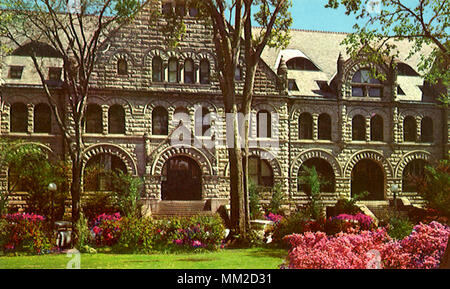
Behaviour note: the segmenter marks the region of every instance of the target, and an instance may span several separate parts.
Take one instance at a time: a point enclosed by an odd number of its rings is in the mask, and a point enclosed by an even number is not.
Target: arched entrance
[[[85,166],[84,173],[84,191],[109,191],[113,189],[112,177],[112,173],[120,171],[127,174],[127,168],[124,162],[118,157],[114,155],[106,153],[102,153],[94,156],[88,160]]]
[[[370,159],[362,159],[355,165],[352,171],[351,178],[351,192],[352,196],[363,193],[363,192],[367,192],[370,194],[364,199],[369,200],[384,200],[385,178],[382,167],[376,162]]]
[[[164,165],[162,172],[162,179],[161,192],[162,200],[175,200],[179,201],[192,200],[202,200],[202,174],[199,165],[191,158],[184,156],[179,156],[168,159]]]
[[[320,158],[312,158],[303,162],[303,163],[299,170],[299,177],[306,176],[307,174],[305,167],[311,168],[314,167],[321,180],[320,191],[323,192],[331,193],[335,192],[335,176],[334,171],[332,167],[329,162],[324,159]],[[299,181],[298,186],[298,191],[302,191],[308,194],[310,194],[311,189],[309,184]]]

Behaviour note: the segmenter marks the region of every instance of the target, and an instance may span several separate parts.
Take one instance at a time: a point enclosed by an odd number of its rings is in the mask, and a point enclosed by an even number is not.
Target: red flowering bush
[[[36,214],[20,213],[16,213],[14,214],[8,214],[2,218],[2,222],[0,238],[0,245],[4,252],[22,252],[36,254],[42,254],[50,252],[51,246],[52,233],[51,228],[48,228],[44,221],[45,217]]]
[[[112,215],[103,214],[99,215],[95,220],[91,230],[93,234],[96,245],[100,247],[105,246],[111,246],[115,245],[118,241],[120,236],[121,230],[121,223],[122,219],[119,213],[116,213]]]
[[[423,224],[416,225],[411,235],[400,241],[393,241],[388,235],[384,228],[371,231],[364,231],[358,234],[340,233],[335,236],[328,236],[323,232],[296,234],[288,236],[284,239],[292,246],[288,256],[288,268],[307,269],[353,269],[376,268],[411,269],[437,268],[444,253],[450,232],[450,227],[432,221],[429,225]]]
[[[358,232],[362,230],[372,230],[376,228],[376,225],[371,217],[361,213],[357,213],[356,215],[342,214],[328,219],[325,225],[325,232],[330,235],[336,234],[340,232],[350,232],[354,233]]]

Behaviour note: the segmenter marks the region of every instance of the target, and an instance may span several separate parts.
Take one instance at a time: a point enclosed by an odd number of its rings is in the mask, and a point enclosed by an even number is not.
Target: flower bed
[[[148,253],[154,251],[191,250],[200,249],[213,250],[220,247],[225,233],[225,229],[220,216],[197,216],[189,218],[175,218],[156,220],[150,218],[122,217],[118,213],[113,215],[102,215],[98,216],[91,229],[95,242],[95,246],[100,247],[108,246],[117,251],[131,251]]]
[[[334,236],[328,236],[323,232],[296,234],[288,236],[284,239],[292,246],[288,256],[288,267],[294,269],[353,269],[376,268],[409,269],[424,269],[437,268],[444,253],[450,233],[450,228],[437,222],[433,222],[429,224],[418,224],[409,236],[397,242],[391,239],[384,228],[370,231],[364,231],[358,234],[350,233],[340,233]]]
[[[44,217],[36,214],[20,213],[16,213],[14,214],[8,214],[0,219],[0,246],[5,253],[14,252],[19,252],[35,254],[40,254],[49,253],[52,248],[52,233],[51,228],[48,228]]]

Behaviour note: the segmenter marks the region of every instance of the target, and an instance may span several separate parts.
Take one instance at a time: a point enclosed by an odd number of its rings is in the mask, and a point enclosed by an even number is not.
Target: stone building
[[[448,141],[447,114],[435,101],[439,91],[424,82],[417,72],[418,58],[405,59],[409,51],[408,43],[402,43],[395,71],[390,65],[375,68],[387,76],[386,82],[373,79],[367,66],[361,65],[361,58],[353,59],[345,54],[345,48],[340,44],[347,34],[316,31],[292,30],[292,42],[286,50],[266,49],[257,72],[252,117],[250,177],[256,184],[269,190],[278,184],[288,200],[297,205],[308,203],[307,186],[297,181],[306,166],[314,166],[327,181],[322,187],[325,203],[332,204],[340,198],[365,191],[369,192],[368,200],[384,201],[392,199],[391,185],[398,184],[402,195],[414,203],[421,203],[408,176],[422,173],[424,165],[447,156]],[[176,12],[185,14],[186,32],[176,50],[167,47],[163,31],[164,21],[152,21],[150,11],[143,9],[132,23],[121,26],[101,44],[99,58],[93,74],[85,127],[85,168],[97,163],[107,169],[119,169],[144,178],[145,184],[142,194],[147,210],[152,212],[176,210],[217,209],[219,205],[227,203],[229,196],[229,181],[226,128],[226,119],[219,84],[215,78],[216,58],[210,29],[196,19],[196,10],[176,6]],[[51,156],[66,158],[63,140],[30,59],[21,48],[2,58],[1,72],[0,137],[19,138],[42,144]],[[41,57],[48,67],[48,80],[60,84],[62,62],[52,48],[43,44],[29,43],[40,46]],[[93,187],[85,190],[107,190],[108,180],[99,176]],[[235,74],[240,88],[245,70],[242,62]],[[3,173],[3,187],[7,186],[8,173]]]

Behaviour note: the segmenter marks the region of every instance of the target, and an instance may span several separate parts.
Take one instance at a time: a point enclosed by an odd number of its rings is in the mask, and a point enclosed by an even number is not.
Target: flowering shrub
[[[411,235],[400,241],[393,241],[388,235],[384,228],[370,231],[364,231],[358,234],[350,233],[340,233],[335,236],[328,236],[323,232],[296,234],[284,238],[292,247],[288,256],[289,268],[306,269],[353,269],[376,268],[408,269],[437,268],[444,253],[450,232],[450,228],[436,222],[432,222],[428,225],[422,224],[415,226]]]
[[[95,246],[112,246],[114,251],[148,253],[155,251],[186,250],[193,250],[201,248],[210,250],[219,248],[224,237],[225,229],[220,216],[197,216],[189,218],[172,218],[156,220],[150,218],[126,217],[121,217],[119,213],[112,215],[102,214],[96,218],[91,230],[95,237]]]
[[[22,213],[16,213],[14,214],[8,214],[2,218],[2,222],[0,240],[0,245],[5,252],[22,252],[36,254],[41,254],[50,252],[51,246],[51,230],[49,230],[44,222],[45,218],[42,216],[34,214]]]
[[[122,219],[119,213],[116,213],[112,215],[102,214],[97,216],[91,229],[91,231],[93,234],[96,245],[100,247],[105,246],[111,246],[116,244],[120,236],[121,230],[121,223]]]
[[[283,216],[281,215],[270,213],[266,215],[265,214],[265,218],[270,221],[275,222],[273,223],[278,224],[283,218]]]
[[[358,232],[362,230],[371,230],[376,228],[375,223],[371,217],[361,213],[357,213],[356,215],[342,214],[328,219],[325,225],[325,231],[330,235],[336,234],[340,232]]]

